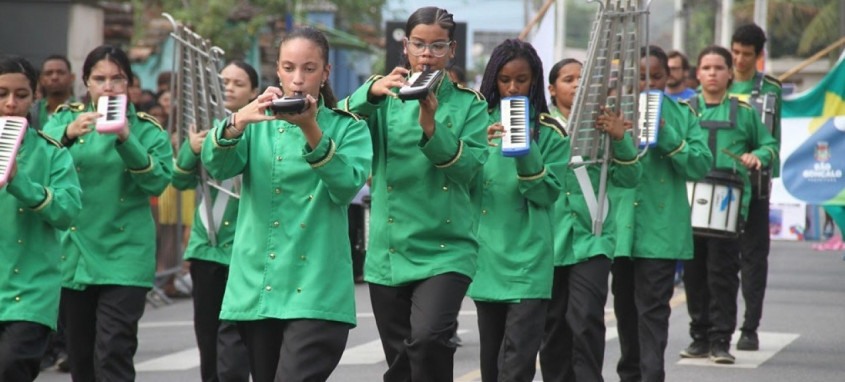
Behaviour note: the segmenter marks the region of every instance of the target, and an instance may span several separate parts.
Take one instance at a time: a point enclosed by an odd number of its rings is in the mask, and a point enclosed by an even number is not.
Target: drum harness
[[[736,127],[738,105],[738,99],[734,97],[730,97],[730,104],[729,121],[716,121],[714,120],[700,121],[700,126],[705,129],[709,130],[708,146],[712,154],[714,168],[716,164],[717,148],[717,134],[719,130],[727,129],[731,129]],[[692,108],[695,113],[699,116],[701,115],[698,96],[689,99],[687,102]]]

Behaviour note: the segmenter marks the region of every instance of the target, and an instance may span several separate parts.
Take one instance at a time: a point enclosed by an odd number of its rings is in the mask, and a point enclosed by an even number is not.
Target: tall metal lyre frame
[[[648,44],[648,14],[649,0],[643,8],[639,8],[639,0],[588,0],[599,4],[599,9],[593,24],[586,60],[582,69],[582,75],[573,104],[569,127],[571,139],[571,150],[570,167],[601,165],[596,212],[593,217],[593,235],[600,236],[603,228],[606,205],[608,165],[612,158],[610,139],[607,134],[595,129],[596,120],[604,108],[612,113],[621,113],[625,120],[634,122],[632,133],[635,143],[639,148],[639,133],[637,125],[639,107],[640,47]]]
[[[170,34],[174,41],[174,56],[173,75],[171,81],[173,108],[170,112],[169,123],[175,129],[179,142],[185,142],[192,125],[198,130],[209,129],[215,121],[226,118],[227,112],[223,103],[223,85],[219,73],[222,68],[222,59],[224,51],[185,26],[177,23],[170,14],[162,13],[171,23],[174,29]],[[217,228],[213,216],[213,205],[209,186],[238,199],[238,194],[224,187],[217,181],[210,178],[204,168],[199,164],[200,181],[198,186],[201,196],[205,201],[205,212],[208,217],[206,227],[210,243],[216,246],[216,238]]]

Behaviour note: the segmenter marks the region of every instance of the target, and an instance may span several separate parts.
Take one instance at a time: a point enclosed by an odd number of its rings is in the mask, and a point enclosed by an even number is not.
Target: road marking
[[[139,328],[142,329],[159,328],[170,327],[193,326],[193,321],[154,321],[152,322],[143,322],[139,323]],[[370,319],[374,318],[374,313],[370,312],[363,312],[355,314],[358,319]],[[465,310],[459,312],[459,316],[477,316],[477,312],[473,310]]]
[[[200,361],[198,348],[194,347],[189,349],[169,354],[134,365],[137,372],[142,372],[179,371],[183,371],[199,367]]]
[[[340,361],[339,365],[370,365],[385,361],[381,340],[374,340],[349,348],[345,350]]]
[[[756,351],[743,351],[735,350],[736,342],[741,333],[738,331],[732,336],[731,352],[736,358],[736,363],[732,365],[722,365],[711,362],[706,358],[692,359],[682,359],[677,362],[678,365],[700,366],[711,367],[746,368],[757,368],[800,336],[799,334],[787,333],[758,332],[760,344],[760,350]]]

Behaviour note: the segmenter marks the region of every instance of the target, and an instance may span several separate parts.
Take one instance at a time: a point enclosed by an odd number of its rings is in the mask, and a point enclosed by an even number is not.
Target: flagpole
[[[547,0],[540,9],[531,21],[527,24],[517,38],[524,41],[528,35],[537,23],[539,23],[545,15],[548,10],[551,6],[556,0]]]
[[[794,67],[784,73],[777,79],[782,82],[791,76],[797,73],[807,66],[817,61],[835,49],[841,46],[845,45],[845,37],[842,37],[841,39],[831,44],[811,57],[803,61]]]

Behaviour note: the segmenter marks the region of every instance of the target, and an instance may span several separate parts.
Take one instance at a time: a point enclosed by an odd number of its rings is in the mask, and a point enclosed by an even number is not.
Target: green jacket
[[[149,198],[161,194],[170,181],[172,169],[172,150],[169,137],[154,118],[145,113],[137,112],[131,104],[126,112],[131,134],[125,142],[118,145],[116,135],[93,132],[78,138],[68,145],[83,192],[82,203],[83,209],[70,228],[61,234],[63,251],[63,287],[82,290],[88,285],[116,285],[152,287],[155,273],[156,233]],[[44,128],[44,132],[58,140],[63,136],[67,127],[81,113],[95,110],[94,105],[75,103],[61,106]]]
[[[17,172],[11,182],[0,188],[0,215],[4,216],[4,226],[0,231],[0,301],[0,322],[17,321],[26,321],[38,323],[56,329],[61,286],[60,255],[62,251],[56,231],[68,228],[81,209],[81,191],[71,156],[59,143],[30,128],[26,132],[16,158]]]
[[[371,84],[380,77],[374,76],[340,104],[344,109],[366,117],[373,141],[372,207],[370,221],[370,237],[365,266],[365,278],[368,282],[390,286],[402,285],[448,272],[455,272],[471,277],[475,274],[478,249],[477,232],[479,198],[472,197],[470,192],[480,181],[479,174],[488,156],[486,133],[488,117],[486,100],[479,93],[444,80],[436,90],[438,107],[435,117],[436,131],[429,140],[419,127],[419,103],[415,101],[403,102],[389,96],[371,103],[367,97]]]
[[[187,260],[195,259],[214,262],[229,266],[232,252],[239,204],[237,199],[231,197],[213,187],[208,186],[212,201],[210,202],[212,211],[219,203],[223,203],[223,213],[219,225],[215,227],[216,231],[216,245],[211,244],[206,226],[200,216],[206,213],[203,203],[198,204],[193,221],[190,238],[183,257]],[[182,146],[176,159],[172,180],[173,186],[180,190],[194,189],[198,187],[200,179],[199,173],[200,165],[200,156],[192,152],[189,142],[185,141]]]
[[[751,152],[759,158],[763,166],[767,166],[777,160],[779,151],[777,140],[770,134],[753,108],[747,103],[739,100],[736,121],[734,128],[717,130],[716,149],[713,153],[715,160],[714,169],[736,171],[744,181],[741,215],[746,218],[751,198],[751,187],[747,168],[733,158],[721,151],[726,149],[737,156]],[[714,107],[707,107],[702,96],[699,93],[698,98],[699,110],[697,112],[702,125],[707,121],[730,121],[731,98],[726,95],[720,104]],[[706,140],[714,132],[704,128]]]
[[[619,207],[611,200],[605,206],[608,212],[604,222],[601,236],[594,236],[593,231],[593,221],[582,189],[573,168],[568,167],[561,178],[564,191],[563,196],[554,204],[554,226],[555,238],[554,243],[554,266],[571,266],[600,255],[612,258],[616,242],[616,211]],[[621,141],[611,140],[612,160],[608,169],[607,188],[608,198],[616,188],[630,189],[636,186],[640,180],[643,169],[637,157],[637,151],[630,134],[625,134]],[[601,165],[587,165],[586,170],[591,182],[593,195],[597,194],[599,187]],[[571,142],[568,138],[562,154],[568,164],[570,158]],[[560,119],[549,119],[553,123],[561,123]]]
[[[561,177],[567,165],[564,155],[565,135],[557,126],[537,124],[532,117],[530,127],[533,135],[535,129],[540,129],[537,141],[532,140],[528,154],[515,158],[502,156],[501,145],[489,148],[490,157],[484,166],[481,199],[482,207],[478,233],[480,246],[477,271],[467,293],[473,300],[500,302],[518,302],[522,299],[547,299],[551,297],[553,269],[553,247],[552,206],[561,193]],[[501,121],[500,109],[494,109],[489,122],[493,123]]]
[[[348,205],[368,178],[372,155],[371,142],[365,124],[349,114],[320,106],[316,119],[324,134],[319,143],[312,151],[299,127],[284,121],[274,120],[251,124],[240,138],[222,139],[224,122],[220,120],[203,144],[202,161],[211,176],[217,179],[226,179],[243,174],[241,196],[228,281],[220,315],[221,319],[241,321],[265,319],[319,319],[355,324],[356,319],[347,212]]]
[[[688,199],[686,181],[702,179],[709,171],[712,165],[712,156],[706,142],[706,135],[699,125],[697,117],[687,103],[675,101],[664,95],[661,113],[662,125],[658,133],[658,147],[653,148],[640,158],[643,174],[635,189],[611,189],[611,204],[616,206],[617,243],[614,256],[656,259],[691,259],[693,255],[693,240],[690,207]]]
[[[777,96],[776,107],[776,112],[773,125],[772,135],[776,139],[778,151],[780,150],[781,138],[781,121],[782,99],[782,87],[781,82],[769,75],[763,75],[760,94],[773,93]],[[734,80],[728,90],[729,96],[734,96],[743,101],[747,101],[754,88],[756,79],[756,73],[750,80],[740,82]],[[780,171],[780,160],[778,155],[772,163],[772,177],[779,177]]]

